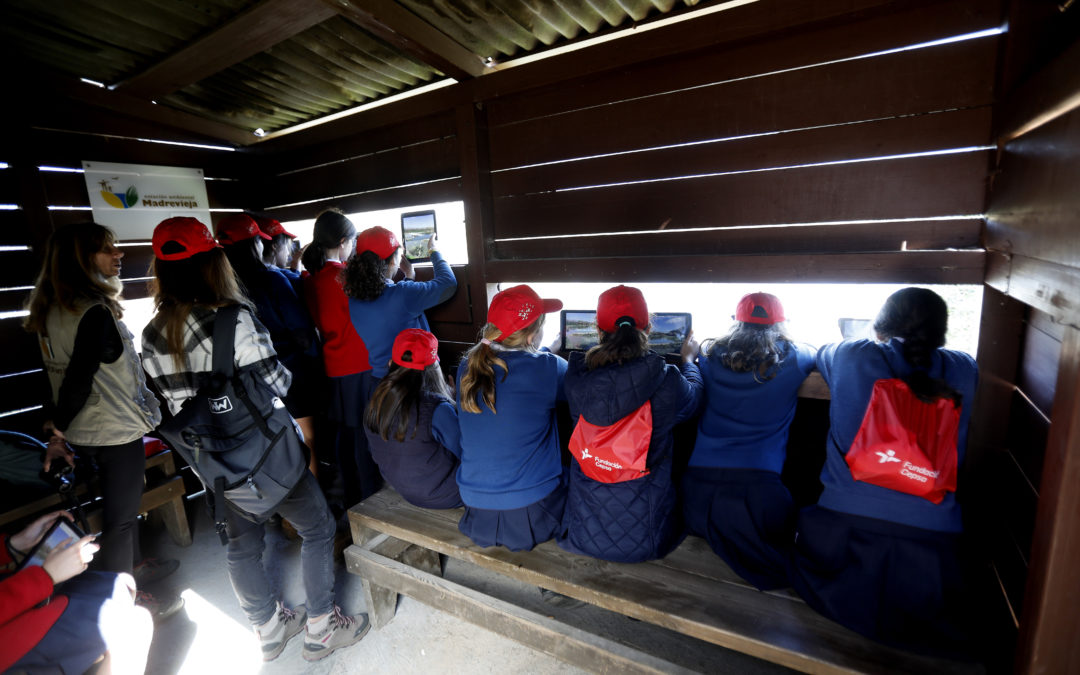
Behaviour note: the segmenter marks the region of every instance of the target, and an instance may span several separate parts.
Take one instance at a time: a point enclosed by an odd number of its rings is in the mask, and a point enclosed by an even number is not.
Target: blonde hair
[[[95,263],[95,255],[116,244],[116,237],[107,227],[91,222],[61,226],[50,237],[46,246],[43,264],[26,306],[29,313],[23,323],[25,330],[43,333],[47,314],[54,305],[75,313],[83,303],[99,303],[105,305],[117,319],[122,318],[123,312],[119,301],[123,287],[119,279],[102,276]]]
[[[503,333],[493,324],[487,323],[480,334],[482,338],[493,343],[489,345],[482,341],[470,348],[465,356],[467,367],[461,379],[461,409],[465,412],[478,414],[483,411],[477,401],[478,394],[482,399],[484,404],[495,414],[495,365],[504,370],[502,378],[504,382],[509,372],[508,365],[497,353],[504,350],[537,351],[532,343],[534,338],[542,329],[545,315],[541,315],[537,320],[513,333],[500,342],[493,342]]]

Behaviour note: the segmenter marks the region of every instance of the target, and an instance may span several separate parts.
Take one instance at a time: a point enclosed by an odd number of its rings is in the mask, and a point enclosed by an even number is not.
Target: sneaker
[[[273,628],[269,629],[265,635],[256,628],[256,633],[259,637],[264,661],[271,661],[277,658],[284,649],[288,641],[304,629],[307,616],[305,611],[301,606],[295,610],[285,607],[279,603],[277,607],[276,621]]]
[[[168,576],[177,570],[180,564],[178,560],[174,559],[162,560],[154,558],[145,558],[135,566],[132,573],[138,587],[143,587],[161,580]]]
[[[164,594],[153,595],[144,591],[137,591],[136,596],[135,603],[149,611],[155,623],[158,623],[167,619],[178,612],[184,605],[184,599],[178,595]]]
[[[349,646],[359,641],[371,627],[366,612],[355,616],[344,615],[339,607],[335,606],[333,612],[329,618],[328,627],[319,633],[313,634],[309,629],[306,635],[302,655],[306,661],[315,661],[323,659],[338,649]]]

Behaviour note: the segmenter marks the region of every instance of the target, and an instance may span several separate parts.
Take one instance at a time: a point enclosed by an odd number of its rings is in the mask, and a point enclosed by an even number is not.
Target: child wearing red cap
[[[288,279],[276,267],[268,267],[263,261],[263,248],[271,242],[271,237],[262,231],[252,217],[242,213],[232,213],[221,219],[217,227],[217,238],[255,308],[258,318],[269,332],[280,363],[288,369],[293,377],[288,393],[283,399],[289,412],[301,428],[305,442],[311,450],[310,468],[316,476],[318,463],[315,453],[315,414],[322,409],[326,384],[318,348],[318,339],[311,319]]]
[[[449,265],[438,250],[434,234],[429,241],[435,278],[427,282],[414,281],[415,272],[402,253],[402,247],[394,233],[377,225],[362,232],[356,237],[356,251],[346,266],[343,279],[345,292],[349,297],[349,311],[353,326],[367,347],[373,378],[378,379],[386,375],[391,359],[391,350],[395,337],[405,328],[430,329],[424,311],[450,299],[457,287],[456,279]],[[395,283],[392,278],[400,267],[407,278]]]
[[[355,329],[349,315],[348,300],[342,288],[342,274],[355,244],[356,230],[351,221],[338,210],[328,210],[318,216],[314,225],[312,243],[303,251],[302,262],[308,273],[303,283],[307,307],[322,338],[324,367],[329,381],[328,394],[329,398],[328,415],[334,426],[334,446],[338,469],[342,479],[346,509],[373,494],[381,487],[382,481],[377,466],[371,458],[363,428],[364,409],[374,388],[366,345]]]
[[[437,338],[428,331],[409,327],[399,333],[393,343],[391,365],[374,392],[365,414],[365,429],[372,455],[385,479],[410,503],[425,508],[445,509],[462,506],[455,477],[461,452],[457,410],[450,390],[439,366]]]
[[[572,418],[605,428],[634,414],[648,402],[651,416],[651,427],[645,464],[647,473],[623,482],[604,483],[586,476],[576,458],[570,467],[569,488],[564,518],[565,538],[558,543],[566,550],[616,562],[637,562],[660,558],[670,552],[683,537],[672,473],[675,451],[672,434],[674,425],[697,414],[703,386],[694,360],[698,346],[690,334],[684,343],[679,367],[667,364],[662,356],[648,349],[649,311],[640,289],[620,285],[604,292],[599,299],[596,317],[601,341],[586,353],[574,352],[570,357],[564,386]]]
[[[256,319],[227,259],[204,225],[191,217],[165,220],[155,229],[152,242],[154,253],[152,288],[157,312],[142,334],[144,366],[174,414],[179,412],[213,370],[213,326],[218,308],[240,304],[234,336],[234,368],[252,372],[268,389],[281,398],[289,389],[291,374],[278,361],[268,333]],[[336,529],[334,518],[314,476],[307,472],[276,512],[293,525],[304,542],[301,548],[301,572],[306,593],[306,631],[302,655],[307,660],[318,660],[361,639],[370,625],[366,615],[346,616],[334,604],[333,545]],[[260,640],[264,660],[276,659],[290,639],[305,629],[305,611],[294,611],[279,603],[263,563],[265,525],[228,503],[226,567],[237,599]]]
[[[563,387],[567,361],[554,354],[539,350],[544,314],[562,309],[561,300],[541,299],[532,288],[522,285],[501,291],[492,299],[481,341],[469,350],[457,370],[457,387],[462,454],[456,481],[466,508],[458,528],[480,546],[502,545],[512,550],[529,550],[559,533],[567,492],[555,415],[555,402],[565,399]]]
[[[700,366],[705,385],[705,404],[699,424],[696,442],[682,484],[684,515],[690,533],[704,538],[735,572],[759,588],[768,589],[787,585],[785,565],[793,538],[794,503],[780,476],[786,458],[789,427],[795,414],[798,387],[814,368],[814,349],[793,342],[784,329],[784,312],[778,297],[767,293],[750,293],[739,300],[735,315],[736,323],[726,336],[704,342]]]

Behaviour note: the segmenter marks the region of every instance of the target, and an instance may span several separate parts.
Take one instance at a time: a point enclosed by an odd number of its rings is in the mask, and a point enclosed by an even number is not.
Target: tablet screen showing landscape
[[[405,256],[411,261],[424,261],[430,259],[431,252],[429,245],[430,238],[436,231],[434,210],[402,214],[401,219]]]
[[[687,313],[666,313],[662,312],[651,315],[652,331],[649,337],[649,348],[661,354],[678,353],[687,334],[691,327],[691,315]],[[561,324],[563,336],[563,349],[568,351],[575,350],[587,350],[598,343],[598,336],[595,310],[563,310],[561,314]]]

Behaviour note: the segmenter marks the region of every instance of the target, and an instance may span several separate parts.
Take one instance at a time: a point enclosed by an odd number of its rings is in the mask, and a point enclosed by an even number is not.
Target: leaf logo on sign
[[[110,182],[103,180],[98,182],[102,188],[100,193],[106,203],[115,208],[122,209],[126,209],[135,206],[138,202],[139,195],[135,186],[129,186],[125,192],[114,192]]]

